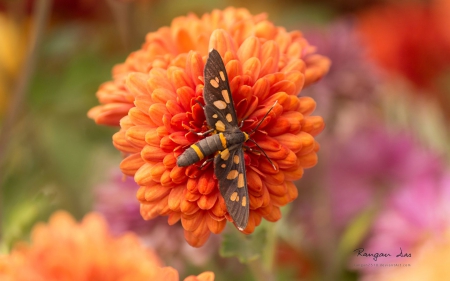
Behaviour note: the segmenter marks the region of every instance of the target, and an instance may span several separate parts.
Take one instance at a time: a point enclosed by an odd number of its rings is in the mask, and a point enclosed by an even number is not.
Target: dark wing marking
[[[222,121],[225,126],[225,130],[229,130],[234,127],[238,127],[238,123],[233,101],[229,85],[227,73],[222,59],[219,53],[214,49],[210,51],[204,70],[204,89],[203,96],[206,105],[209,105],[218,111],[221,112],[223,117],[227,122]],[[211,128],[215,128],[215,123],[217,122],[205,109],[205,113],[208,124]]]
[[[242,148],[242,144],[237,144],[221,152],[215,156],[215,174],[219,182],[219,189],[226,203],[228,212],[233,219],[237,227],[241,230],[245,229],[247,225],[249,216],[249,205],[250,203],[248,194],[245,164],[244,153]]]

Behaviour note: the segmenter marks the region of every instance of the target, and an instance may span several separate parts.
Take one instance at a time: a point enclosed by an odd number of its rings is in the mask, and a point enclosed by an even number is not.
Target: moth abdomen
[[[226,147],[226,142],[225,138],[222,133],[213,135],[201,140],[193,145],[189,148],[181,155],[177,158],[177,166],[182,167],[188,166],[199,161],[208,156],[218,151],[224,150]]]

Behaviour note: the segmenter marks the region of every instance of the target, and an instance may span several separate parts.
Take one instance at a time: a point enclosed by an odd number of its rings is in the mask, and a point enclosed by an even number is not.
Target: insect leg
[[[250,141],[256,145],[259,149],[258,152],[260,152],[264,154],[264,155],[270,163],[274,169],[275,171],[276,169],[276,167],[268,156],[265,152],[254,140],[250,139],[247,141]],[[248,147],[250,151],[254,151],[256,150],[252,150],[252,149]]]
[[[210,158],[206,160],[205,160],[200,167],[198,167],[200,170],[205,167],[208,163],[214,160],[214,158]]]
[[[202,109],[204,109],[204,106],[197,100],[195,100],[196,103],[200,106],[201,106]]]
[[[211,129],[204,132],[200,132],[200,133],[193,131],[195,130],[190,129],[190,133],[191,131],[192,133],[197,135],[198,136],[203,136],[208,134],[214,131],[214,129]]]

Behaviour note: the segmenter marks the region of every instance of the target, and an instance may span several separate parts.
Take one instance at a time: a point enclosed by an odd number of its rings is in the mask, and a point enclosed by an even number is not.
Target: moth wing
[[[238,127],[238,122],[230,89],[226,70],[222,59],[219,53],[214,49],[212,49],[209,54],[204,70],[204,89],[203,96],[206,105],[209,105],[221,113],[227,122],[224,122],[225,130],[229,130],[232,127]],[[208,124],[211,128],[215,128],[212,115],[208,115],[205,109],[206,117]],[[209,123],[213,121],[213,125]]]
[[[207,122],[209,127],[221,132],[234,130],[237,126],[232,125],[229,121],[231,120],[229,116],[224,115],[224,113],[229,114],[227,113],[217,109],[216,107],[210,104],[206,104],[204,107],[204,110]]]
[[[236,148],[230,150],[226,149],[215,156],[215,174],[218,180],[220,192],[226,203],[228,212],[233,219],[237,227],[241,230],[245,229],[247,225],[249,216],[249,200],[246,176],[244,153],[241,145],[236,145]]]

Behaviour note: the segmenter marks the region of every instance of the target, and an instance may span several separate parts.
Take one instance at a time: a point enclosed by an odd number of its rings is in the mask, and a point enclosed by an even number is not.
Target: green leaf
[[[220,250],[220,255],[223,257],[237,257],[241,263],[247,263],[254,260],[258,259],[262,255],[267,239],[267,233],[266,229],[262,227],[258,227],[253,234],[247,235],[243,234],[234,228],[233,229],[229,228],[228,229],[227,233],[224,234],[222,244]]]
[[[374,219],[377,213],[377,208],[374,206],[369,206],[358,215],[349,225],[343,234],[338,247],[338,260],[344,261],[363,240],[367,235],[370,229]]]

